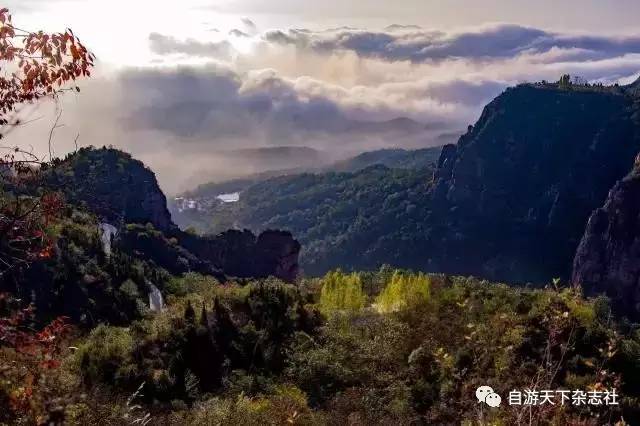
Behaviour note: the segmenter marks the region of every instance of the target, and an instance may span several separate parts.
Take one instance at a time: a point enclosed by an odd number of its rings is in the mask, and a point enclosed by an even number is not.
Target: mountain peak
[[[48,180],[50,185],[67,189],[67,198],[74,203],[86,203],[91,205],[93,210],[101,219],[114,223],[124,222],[129,223],[151,223],[158,229],[166,231],[174,228],[169,211],[166,207],[166,199],[158,184],[154,173],[140,161],[133,159],[131,155],[116,149],[87,147],[71,154],[56,167],[49,171]]]

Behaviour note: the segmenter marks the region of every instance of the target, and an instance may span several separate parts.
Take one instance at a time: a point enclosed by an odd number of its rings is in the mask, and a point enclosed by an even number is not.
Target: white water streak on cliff
[[[149,283],[150,292],[149,295],[149,307],[151,311],[156,312],[161,312],[164,308],[164,302],[163,297],[159,289],[153,284]]]
[[[116,227],[107,223],[99,223],[100,238],[102,243],[103,251],[106,257],[110,257],[112,249],[112,243],[114,238],[117,237],[118,231]]]

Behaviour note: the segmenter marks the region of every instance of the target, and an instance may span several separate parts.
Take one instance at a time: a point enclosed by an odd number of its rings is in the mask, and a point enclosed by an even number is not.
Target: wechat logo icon
[[[475,393],[476,397],[480,403],[484,403],[493,408],[499,407],[501,403],[501,396],[494,392],[494,390],[489,386],[481,386],[477,388]]]

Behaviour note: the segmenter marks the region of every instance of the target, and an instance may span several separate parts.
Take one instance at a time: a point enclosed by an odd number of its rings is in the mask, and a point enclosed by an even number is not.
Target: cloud
[[[422,27],[417,25],[409,25],[393,24],[386,27],[385,26],[385,31],[398,31],[417,30],[422,30]]]
[[[598,59],[632,53],[640,53],[640,36],[615,37],[561,34],[519,25],[501,24],[451,33],[425,30],[418,27],[393,25],[388,27],[383,31],[374,31],[347,29],[339,29],[328,32],[312,32],[295,30],[273,30],[264,34],[263,39],[270,43],[294,45],[302,49],[309,49],[323,52],[352,51],[363,57],[372,57],[392,61],[410,61],[416,63],[457,58],[480,60],[514,57],[521,54],[550,52],[554,49],[581,51],[584,58]]]
[[[234,49],[230,42],[225,40],[218,42],[202,42],[191,39],[181,41],[173,37],[157,33],[151,33],[148,38],[151,51],[156,54],[161,55],[182,54],[199,57],[205,57],[226,60],[230,59]]]
[[[60,155],[73,150],[75,137],[79,134],[79,145],[113,145],[132,153],[155,171],[164,189],[171,193],[188,189],[202,182],[237,177],[275,167],[282,169],[308,165],[303,159],[263,162],[256,158],[247,158],[228,152],[240,149],[285,146],[311,147],[321,152],[324,161],[337,160],[368,150],[392,146],[403,147],[422,147],[441,143],[440,136],[463,129],[455,107],[436,100],[411,99],[412,87],[347,88],[307,77],[293,79],[284,77],[274,70],[259,70],[240,72],[218,63],[203,65],[127,69],[109,77],[83,81],[81,93],[61,97],[62,127],[55,131],[53,140],[54,154]],[[48,152],[47,139],[55,113],[52,105],[44,104],[34,116],[44,118],[16,131],[5,143],[28,146],[33,143],[36,151],[44,155]],[[399,96],[406,100],[405,104],[397,103]]]
[[[257,32],[257,27],[255,23],[251,20],[248,18],[243,18],[241,21],[244,27],[249,33],[254,34]]]
[[[229,33],[230,36],[241,38],[246,38],[250,37],[250,35],[240,30],[236,29],[232,29]]]
[[[381,142],[392,133],[399,134],[396,128],[386,128],[378,123],[405,115],[420,115],[424,124],[447,121],[451,123],[449,130],[462,125],[447,115],[454,108],[439,100],[426,107],[416,106],[413,112],[406,105],[400,108],[391,101],[387,102],[389,87],[381,87],[377,90],[350,90],[309,78],[285,79],[272,69],[239,74],[228,68],[211,65],[205,67],[181,67],[169,69],[145,69],[128,71],[121,76],[125,105],[138,105],[130,111],[127,123],[135,129],[157,129],[186,138],[185,143],[206,141],[206,146],[198,148],[207,150],[224,148],[229,139],[234,139],[236,144],[264,146],[310,144],[323,149],[355,149],[359,143],[374,138]],[[427,133],[412,128],[403,133],[408,137],[423,137],[423,144],[428,144]],[[431,89],[434,95],[445,89],[435,86],[418,94],[423,102]],[[461,101],[462,95],[455,99],[451,96],[451,101]],[[400,139],[392,143],[411,143]]]
[[[55,151],[59,154],[72,149],[75,136],[80,132],[80,144],[113,145],[134,153],[156,171],[164,188],[172,192],[209,180],[227,178],[260,171],[265,165],[251,158],[244,162],[226,155],[230,149],[283,146],[310,146],[334,159],[381,147],[421,147],[442,143],[441,134],[454,135],[476,120],[485,104],[507,87],[524,81],[555,80],[564,72],[606,82],[629,81],[640,72],[640,45],[636,37],[599,37],[565,34],[514,25],[497,25],[454,32],[434,31],[414,26],[391,26],[381,31],[363,30],[345,27],[314,31],[304,28],[272,30],[257,36],[245,21],[236,34],[222,31],[202,41],[155,33],[148,35],[149,48],[163,60],[152,66],[122,69],[108,77],[86,82],[81,94],[64,98],[63,127],[55,132]],[[12,136],[26,144],[43,141],[36,149],[46,153],[51,121],[42,120]]]

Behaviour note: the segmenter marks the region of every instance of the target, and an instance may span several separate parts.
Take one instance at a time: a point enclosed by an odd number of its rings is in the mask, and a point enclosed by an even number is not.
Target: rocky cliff
[[[65,160],[57,162],[49,171],[46,181],[50,187],[61,189],[67,196],[68,201],[75,204],[83,204],[105,221],[113,224],[126,223],[152,223],[156,229],[166,231],[174,228],[167,206],[166,197],[160,189],[154,173],[141,162],[132,158],[130,155],[116,149],[104,148],[100,149],[84,148],[68,156]]]
[[[434,240],[440,253],[435,253],[432,258],[440,271],[479,275],[491,279],[513,282],[547,282],[554,277],[569,278],[573,257],[590,213],[602,204],[610,188],[628,172],[640,147],[640,133],[632,115],[633,100],[624,90],[588,88],[568,90],[542,85],[523,85],[508,90],[488,105],[477,123],[461,138],[456,146],[448,146],[443,150],[434,179],[431,212]]]
[[[289,232],[267,230],[256,237],[252,232],[231,230],[216,236],[200,237],[181,232],[177,233],[179,244],[202,259],[206,259],[228,275],[241,278],[274,276],[292,283],[298,275],[299,271],[298,259],[300,251],[300,245]]]
[[[636,320],[640,319],[640,156],[632,172],[625,178],[616,184],[610,192],[604,206],[594,211],[590,218],[584,235],[577,251],[574,262],[573,283],[582,286],[586,294],[591,295],[604,294],[611,298],[617,311]]]

